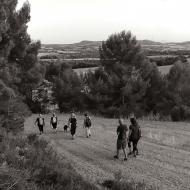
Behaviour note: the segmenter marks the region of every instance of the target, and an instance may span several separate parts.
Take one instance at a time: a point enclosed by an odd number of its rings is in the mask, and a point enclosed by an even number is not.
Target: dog
[[[67,132],[67,129],[70,127],[68,125],[64,125],[64,132]]]

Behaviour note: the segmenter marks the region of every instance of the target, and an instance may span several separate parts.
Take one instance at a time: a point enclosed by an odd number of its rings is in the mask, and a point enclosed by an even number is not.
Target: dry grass
[[[140,155],[137,159],[129,158],[128,162],[124,163],[122,160],[123,155],[121,153],[121,157],[119,161],[114,161],[113,156],[115,154],[116,138],[117,140],[116,129],[118,123],[116,119],[109,119],[98,117],[92,117],[92,138],[86,139],[84,130],[82,127],[83,116],[77,114],[78,126],[75,140],[71,140],[71,136],[69,132],[64,134],[63,129],[63,125],[67,122],[69,115],[58,115],[59,120],[59,124],[57,133],[53,133],[49,125],[50,115],[46,115],[45,118],[47,124],[45,128],[45,132],[44,136],[52,140],[54,144],[54,148],[58,151],[60,155],[64,155],[76,170],[80,174],[87,180],[93,182],[91,183],[100,184],[107,180],[114,180],[115,173],[121,171],[123,180],[133,180],[136,182],[144,182],[150,185],[155,185],[164,189],[188,189],[190,185],[189,177],[190,179],[190,146],[189,142],[190,136],[190,124],[181,122],[181,123],[153,121],[139,121],[142,131],[143,136],[139,144]],[[34,114],[32,117],[28,118],[25,125],[26,129],[26,132],[38,132],[36,128],[31,127],[36,116]],[[126,120],[128,127],[130,123]]]
[[[159,66],[158,69],[161,73],[161,74],[165,75],[169,73],[170,70],[173,65],[168,65],[166,66]]]
[[[78,190],[82,189],[87,190],[98,190],[98,188],[88,182],[84,181],[80,175],[78,175],[68,162],[66,162],[64,158],[61,159],[52,148],[51,144],[42,137],[38,138],[35,134],[31,134],[26,138],[11,138],[5,137],[0,144],[0,189],[3,190],[32,190],[61,190],[65,189],[70,190]]]

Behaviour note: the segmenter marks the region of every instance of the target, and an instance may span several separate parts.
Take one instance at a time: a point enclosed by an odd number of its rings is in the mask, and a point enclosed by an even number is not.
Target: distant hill
[[[101,45],[102,41],[97,41],[83,40],[83,41],[71,44],[42,44],[46,47],[57,47],[61,46],[64,47],[85,46],[90,46],[88,47],[95,46],[93,47],[97,46],[99,47]],[[143,46],[162,46],[175,45],[186,46],[190,46],[190,41],[180,42],[169,42],[163,43],[150,40],[139,40],[140,44]]]
[[[102,42],[103,41],[91,41],[85,40],[80,42],[72,44],[71,45],[86,46],[100,46]],[[141,40],[139,41],[143,47],[145,44],[146,46],[153,45],[161,45],[163,44],[159,42],[155,42],[150,40]]]
[[[184,42],[176,42],[178,43],[174,42],[171,44],[173,44],[185,46],[190,46],[190,41],[186,41]]]
[[[41,55],[46,55],[51,54],[55,55],[61,59],[72,59],[95,58],[99,58],[99,47],[101,46],[102,42],[103,41],[93,41],[85,40],[80,42],[71,44],[43,44],[42,47],[40,51]],[[138,40],[141,45],[143,50],[145,51],[147,56],[156,56],[168,54],[177,55],[180,53],[186,55],[190,55],[190,41],[182,42],[175,42],[165,43],[157,42],[149,40]]]
[[[143,47],[144,46],[147,45],[145,46],[156,45],[162,45],[162,43],[161,42],[157,42],[149,40],[141,40],[139,41]]]
[[[102,42],[103,41],[91,41],[85,40],[77,43],[72,44],[72,45],[76,45],[87,46],[100,46]]]

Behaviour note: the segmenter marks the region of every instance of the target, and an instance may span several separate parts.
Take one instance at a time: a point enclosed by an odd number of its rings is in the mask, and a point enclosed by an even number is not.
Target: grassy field
[[[167,65],[165,66],[159,66],[158,69],[162,74],[163,75],[164,75],[168,74],[170,70],[173,65]]]
[[[142,129],[142,138],[139,144],[140,155],[136,158],[129,158],[127,162],[123,162],[123,157],[122,153],[119,161],[115,161],[112,156],[115,154],[116,142],[116,132],[117,120],[113,119],[108,119],[97,117],[92,117],[92,136],[89,140],[85,136],[85,132],[82,126],[83,116],[77,116],[78,122],[77,135],[75,140],[71,140],[70,133],[63,133],[63,125],[67,123],[69,115],[58,115],[59,120],[59,124],[57,133],[53,132],[49,125],[49,121],[50,115],[46,115],[45,118],[46,124],[44,137],[45,136],[51,140],[56,150],[62,155],[69,160],[69,161],[79,174],[80,174],[87,180],[96,184],[102,183],[105,180],[114,178],[114,176],[119,174],[124,180],[133,180],[136,182],[144,182],[148,184],[158,186],[163,190],[165,189],[170,190],[178,190],[189,189],[190,185],[190,123],[154,122],[139,121]],[[34,132],[38,132],[38,130],[33,124],[37,115],[34,115],[26,120],[25,127],[26,133]],[[129,125],[128,121],[125,122]]]
[[[83,68],[73,69],[75,73],[76,72],[78,75],[83,74],[84,75],[86,73],[90,71],[93,72],[95,72],[96,69],[98,69],[98,67],[92,67],[90,68]]]
[[[87,73],[89,71],[93,72],[99,67],[94,67],[90,68],[84,68],[74,69],[74,73],[75,71],[78,75]],[[172,66],[173,65],[168,65],[166,66],[162,66],[158,67],[158,70],[164,75],[168,74],[170,70],[170,69]]]

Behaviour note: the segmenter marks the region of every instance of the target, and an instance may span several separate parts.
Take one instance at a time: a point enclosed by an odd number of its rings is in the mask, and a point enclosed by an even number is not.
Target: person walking
[[[128,155],[129,155],[133,154],[135,158],[137,156],[139,152],[138,151],[138,147],[137,149],[138,142],[141,137],[141,130],[139,124],[138,124],[136,119],[133,117],[131,118],[130,119],[131,125],[129,127],[128,145],[130,151]],[[131,143],[133,147],[133,152],[131,149]]]
[[[39,114],[39,118],[38,116],[35,122],[35,125],[37,125],[39,129],[40,135],[43,134],[43,129],[45,125],[45,121],[42,115],[43,114]]]
[[[72,112],[68,122],[68,126],[70,126],[70,130],[72,137],[73,141],[75,139],[75,135],[77,126],[77,122],[76,115]]]
[[[84,117],[85,115],[83,126],[85,128],[86,132],[86,136],[87,138],[91,137],[91,129],[90,131],[91,125],[91,120],[90,116],[86,113],[85,113]]]
[[[124,160],[125,161],[127,161],[126,147],[127,143],[127,133],[128,129],[126,124],[125,126],[123,119],[120,118],[118,121],[119,121],[119,126],[117,128],[117,136],[118,134],[117,143],[117,155],[114,156],[115,159],[119,159],[119,152],[122,148],[125,157]]]
[[[52,126],[52,129],[56,131],[57,130],[58,120],[56,115],[55,114],[54,112],[50,120],[50,126]]]

